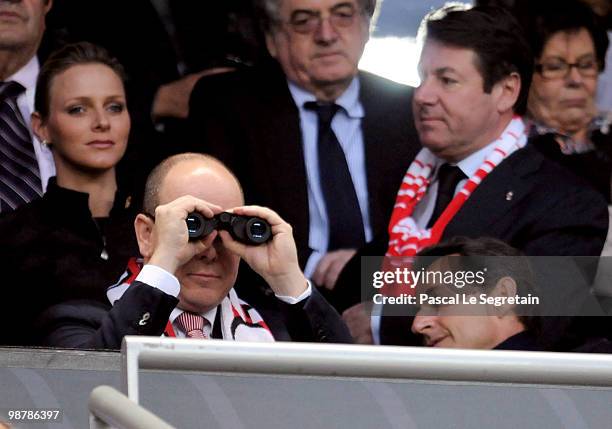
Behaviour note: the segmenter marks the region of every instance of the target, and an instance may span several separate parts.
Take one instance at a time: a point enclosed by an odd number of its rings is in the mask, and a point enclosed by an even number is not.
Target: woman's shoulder
[[[45,206],[42,199],[38,199],[22,206],[11,212],[0,215],[0,246],[7,248],[21,247],[28,244],[44,235],[44,231],[49,229],[48,216],[45,216]]]

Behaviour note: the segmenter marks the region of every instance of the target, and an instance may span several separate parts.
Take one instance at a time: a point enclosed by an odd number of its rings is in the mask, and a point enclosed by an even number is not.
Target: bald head
[[[220,206],[226,209],[245,204],[242,189],[236,177],[225,165],[215,158],[208,155],[193,153],[185,153],[172,156],[161,162],[149,175],[145,188],[143,208],[146,213],[153,214],[158,205],[165,204],[185,195],[190,195]]]

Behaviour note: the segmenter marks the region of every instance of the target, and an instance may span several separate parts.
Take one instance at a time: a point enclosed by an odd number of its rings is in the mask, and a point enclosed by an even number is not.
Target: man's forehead
[[[185,195],[190,195],[225,208],[232,208],[243,204],[242,192],[234,177],[226,170],[216,165],[199,161],[186,161],[176,165],[169,170],[161,185],[159,192],[159,204],[165,204]]]
[[[351,5],[356,6],[358,5],[357,0],[281,0],[281,10],[290,13],[297,10],[328,10],[341,5]]]
[[[426,39],[421,54],[419,62],[419,67],[435,68],[436,70],[447,69],[456,71],[467,66],[475,66],[478,56],[476,52],[472,49],[449,44],[433,39]]]

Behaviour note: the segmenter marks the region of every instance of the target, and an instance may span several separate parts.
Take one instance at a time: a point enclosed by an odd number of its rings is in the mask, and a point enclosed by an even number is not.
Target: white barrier
[[[122,381],[128,397],[137,404],[139,400],[139,369],[192,370],[210,372],[228,372],[240,374],[268,374],[393,379],[431,380],[585,386],[612,387],[612,355],[595,354],[439,349],[408,347],[313,344],[309,343],[243,343],[217,340],[197,341],[185,339],[133,336],[126,336],[122,346]]]

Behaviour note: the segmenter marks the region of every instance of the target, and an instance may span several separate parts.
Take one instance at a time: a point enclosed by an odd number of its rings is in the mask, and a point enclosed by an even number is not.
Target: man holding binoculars
[[[299,267],[291,226],[270,209],[256,206],[243,206],[242,190],[235,176],[218,160],[202,154],[183,154],[170,157],[155,168],[147,180],[142,213],[137,216],[134,225],[143,265],[132,261],[125,277],[107,291],[109,300],[114,303],[113,308],[96,318],[89,312],[86,320],[79,321],[74,312],[84,311],[82,305],[66,303],[50,310],[43,325],[56,327],[45,335],[44,345],[69,347],[118,348],[124,335],[159,335],[253,341],[272,341],[276,339],[331,342],[351,342],[350,334],[337,313],[311,286]],[[236,281],[241,258],[265,280],[276,296],[279,307],[270,313],[259,312],[238,298],[233,288]],[[195,229],[202,223],[209,227],[196,238]],[[58,324],[56,320],[67,320],[62,314],[71,314],[69,323]],[[49,313],[56,322],[49,324]],[[268,227],[270,237],[265,237]]]

